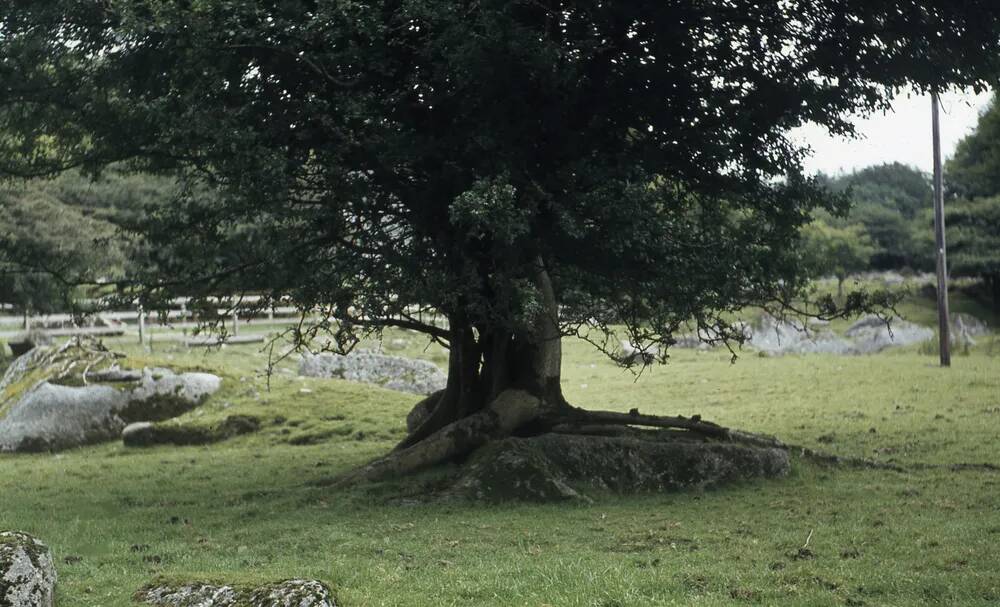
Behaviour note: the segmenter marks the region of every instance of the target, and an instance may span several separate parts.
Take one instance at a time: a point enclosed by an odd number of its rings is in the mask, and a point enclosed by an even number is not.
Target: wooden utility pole
[[[943,197],[943,183],[941,159],[939,113],[939,100],[937,92],[932,92],[932,99],[933,177],[934,197],[934,220],[936,251],[937,300],[939,327],[939,340],[940,366],[949,367],[951,362],[950,346],[949,307],[948,302],[946,252]]]

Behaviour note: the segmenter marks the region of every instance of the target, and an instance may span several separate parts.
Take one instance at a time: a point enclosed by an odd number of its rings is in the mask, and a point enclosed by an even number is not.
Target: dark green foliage
[[[836,179],[834,189],[850,189],[852,198],[858,205],[897,209],[905,219],[912,219],[924,209],[930,206],[933,193],[932,187],[927,175],[912,167],[898,162],[871,166]]]
[[[1000,193],[1000,107],[995,96],[981,114],[974,132],[960,141],[952,158],[947,161],[945,169],[945,186],[950,198],[972,198],[993,196]]]
[[[969,201],[956,201],[947,207],[946,221],[949,270],[952,275],[981,277],[985,283],[987,295],[992,302],[994,313],[1000,313],[1000,195],[987,198],[979,198]]]
[[[946,220],[949,270],[953,275],[979,277],[983,279],[987,296],[992,302],[994,313],[1000,313],[1000,138],[1000,105],[995,97],[981,115],[974,132],[960,142],[955,155],[946,165],[946,185],[953,198],[946,206]]]
[[[991,198],[982,198],[971,201],[961,201],[951,206],[948,210],[947,224],[949,228],[949,257],[952,272],[961,275],[982,275],[1000,273],[1000,197],[995,196]]]

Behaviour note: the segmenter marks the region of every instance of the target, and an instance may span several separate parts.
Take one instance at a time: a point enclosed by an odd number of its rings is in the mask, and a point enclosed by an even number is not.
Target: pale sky
[[[886,114],[878,113],[867,118],[854,120],[863,139],[832,138],[822,127],[808,125],[794,131],[793,136],[813,149],[813,155],[804,163],[808,172],[822,171],[829,174],[848,172],[871,165],[897,161],[914,166],[930,174],[932,167],[931,108],[930,95],[919,96],[912,94],[897,96],[893,102],[893,112]],[[943,158],[947,159],[953,152],[958,141],[974,129],[979,113],[989,101],[991,93],[976,94],[955,92],[941,95],[941,137]]]

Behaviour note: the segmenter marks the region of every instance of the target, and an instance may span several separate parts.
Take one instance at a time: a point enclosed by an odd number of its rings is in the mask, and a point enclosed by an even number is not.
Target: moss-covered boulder
[[[203,445],[217,442],[241,435],[255,432],[261,428],[260,420],[256,417],[248,415],[230,415],[217,425],[183,424],[168,422],[136,422],[128,425],[122,432],[123,445],[130,447],[145,447],[159,445]]]
[[[493,502],[509,500],[546,502],[573,499],[587,500],[586,491],[609,491],[617,493],[653,492],[707,487],[755,478],[785,476],[790,469],[787,450],[686,437],[683,433],[650,433],[651,439],[638,432],[633,436],[595,436],[551,433],[528,438],[512,437],[490,443],[476,451],[464,467],[464,473],[449,491],[448,495]]]
[[[50,550],[45,544],[28,534],[14,531],[0,532],[0,607],[52,607],[57,576]]]
[[[253,587],[234,585],[224,585],[193,582],[184,583],[156,582],[138,591],[134,597],[137,602],[153,605],[175,607],[336,607],[336,603],[328,587],[321,582],[315,580],[294,579]]]

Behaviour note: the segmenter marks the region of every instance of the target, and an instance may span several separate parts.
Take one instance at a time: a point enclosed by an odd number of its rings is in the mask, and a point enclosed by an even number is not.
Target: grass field
[[[224,389],[184,421],[209,424],[238,411],[265,419],[263,431],[208,447],[162,447],[140,450],[109,444],[53,455],[0,456],[0,529],[19,529],[38,535],[54,549],[60,576],[58,599],[61,606],[124,606],[137,588],[157,577],[235,581],[264,581],[302,576],[327,581],[343,606],[543,605],[609,607],[668,605],[1000,605],[1000,471],[929,468],[906,472],[820,468],[796,459],[789,479],[666,495],[600,496],[593,505],[423,504],[394,497],[419,488],[420,480],[342,491],[312,484],[388,450],[404,433],[404,416],[417,397],[339,381],[298,378],[291,362],[277,369],[269,392],[260,373],[266,358],[251,345],[200,353],[165,344],[151,354],[124,343],[133,364],[164,364],[180,369],[207,369],[224,375]],[[648,369],[638,381],[577,342],[566,342],[563,371],[567,398],[583,406],[703,417],[835,453],[912,464],[1000,463],[1000,345],[988,338],[946,370],[915,349],[865,357],[800,356],[764,358],[747,353],[732,365],[724,352],[676,351],[669,366]],[[406,334],[410,353],[441,361],[444,354]]]

